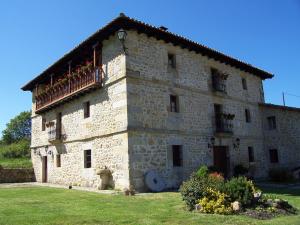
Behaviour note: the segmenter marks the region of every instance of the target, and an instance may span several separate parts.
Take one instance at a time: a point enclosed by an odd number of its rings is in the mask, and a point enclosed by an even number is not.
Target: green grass
[[[300,215],[292,216],[284,216],[265,221],[258,220],[243,216],[235,216],[209,215],[185,211],[184,206],[179,193],[165,193],[141,195],[130,197],[119,195],[108,195],[72,190],[60,189],[41,187],[28,187],[26,188],[0,188],[0,224],[32,224],[36,225],[43,224],[73,224],[151,224],[155,225],[162,224],[185,224],[189,225],[196,224],[203,224],[207,225],[214,224],[247,225],[245,224],[295,225],[300,224]],[[300,191],[278,192],[272,190],[268,191],[277,195],[282,198],[286,199],[296,207],[300,209]]]
[[[0,157],[0,165],[4,168],[32,168],[32,163],[30,159],[28,158],[6,158]]]

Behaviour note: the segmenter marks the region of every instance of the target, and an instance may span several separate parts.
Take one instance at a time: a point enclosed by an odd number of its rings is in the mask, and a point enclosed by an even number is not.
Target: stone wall
[[[168,187],[175,187],[193,171],[203,164],[212,165],[213,161],[213,153],[208,147],[208,142],[214,135],[215,128],[214,121],[214,104],[222,104],[226,113],[236,114],[233,122],[234,128],[234,135],[226,137],[216,137],[216,145],[225,145],[229,147],[230,168],[232,173],[233,166],[242,163],[249,167],[248,152],[248,146],[253,147],[256,160],[252,165],[255,177],[266,177],[264,160],[266,159],[263,148],[262,120],[258,104],[264,101],[263,95],[262,82],[260,78],[227,65],[218,62],[190,51],[150,38],[145,35],[130,31],[126,42],[128,53],[126,58],[127,76],[128,107],[129,145],[130,176],[133,184],[138,188],[144,189],[144,174],[151,169],[158,170],[167,182]],[[211,66],[229,74],[227,82],[227,94],[218,94],[212,90]],[[170,164],[172,158],[170,151],[172,145],[182,145],[183,151],[183,168],[173,168]],[[179,96],[179,113],[170,112],[170,94]],[[168,64],[168,53],[174,54],[176,58],[176,69],[170,68]],[[245,123],[245,109],[250,109],[251,115],[251,123]],[[240,138],[241,142],[239,150],[233,150],[233,142],[236,138]],[[248,89],[243,91],[241,78],[246,78]]]
[[[32,158],[37,181],[42,181],[42,158],[47,155],[48,169],[48,182],[74,185],[98,187],[101,183],[100,177],[96,173],[96,169],[106,166],[113,172],[113,179],[112,183],[115,188],[127,187],[132,183],[137,190],[145,190],[144,177],[145,173],[150,170],[156,170],[162,175],[166,182],[168,187],[176,187],[201,165],[213,165],[213,150],[207,146],[211,138],[215,136],[215,146],[228,146],[229,167],[231,175],[235,165],[240,164],[251,168],[252,175],[258,178],[267,176],[269,165],[266,149],[271,145],[284,146],[280,155],[281,164],[291,163],[296,164],[300,158],[290,156],[299,148],[299,128],[293,124],[298,119],[298,114],[283,113],[269,109],[264,109],[260,104],[264,103],[262,80],[258,77],[225,64],[187,50],[129,30],[125,44],[128,54],[124,54],[120,43],[116,36],[112,36],[103,43],[103,57],[104,83],[103,87],[55,108],[43,114],[47,121],[54,121],[57,113],[62,112],[63,133],[65,137],[63,143],[52,145],[48,142],[47,131],[41,131],[42,117],[35,114],[33,97],[32,128]],[[214,104],[223,104],[224,112],[236,115],[233,121],[233,135],[215,135]],[[212,90],[211,70],[212,67],[228,74],[226,95],[218,93]],[[265,116],[276,113],[280,119],[279,129],[277,133],[269,133],[264,130]],[[171,145],[181,145],[183,154],[183,165],[179,167],[173,167]],[[84,169],[83,151],[91,148],[92,156],[92,168]],[[170,95],[178,95],[179,112],[175,113],[170,111]],[[85,101],[90,101],[91,108],[90,117],[83,119],[83,105]],[[168,67],[168,53],[174,54],[176,59],[176,69]],[[248,147],[253,147],[255,162],[249,164]],[[251,122],[246,124],[245,117],[245,109],[250,109]],[[59,153],[61,157],[61,168],[56,165],[56,157]],[[242,86],[242,78],[246,79],[248,89],[244,90]],[[241,139],[238,148],[233,148],[237,138]],[[283,153],[285,149],[289,149],[290,157]],[[280,137],[281,133],[286,131],[288,135]],[[292,120],[286,124],[281,123],[287,119]],[[285,143],[292,137],[288,147]]]
[[[261,111],[263,119],[264,140],[265,140],[264,144],[265,154],[267,159],[266,162],[269,168],[280,167],[284,167],[289,169],[293,169],[300,166],[300,109],[279,106],[269,105],[261,105]],[[279,163],[270,163],[269,149],[277,149],[278,153]],[[268,124],[267,118],[271,116],[275,116],[276,120],[276,129],[270,130]]]
[[[47,122],[55,121],[57,112],[62,112],[62,130],[64,138],[63,143],[50,144],[48,140],[48,129],[42,132],[42,115],[35,115],[34,100],[33,101],[32,122],[32,140],[31,144],[32,152],[32,158],[37,181],[42,182],[42,157],[47,155],[48,173],[48,177],[47,182],[55,183],[97,187],[101,183],[100,178],[96,173],[96,169],[106,166],[113,172],[113,186],[117,188],[122,187],[128,187],[129,183],[128,164],[127,115],[127,103],[125,69],[125,57],[122,51],[122,47],[116,36],[110,38],[110,39],[103,42],[102,57],[104,76],[103,87],[94,91],[48,111],[43,114]],[[92,155],[92,168],[84,168],[84,150],[91,149]],[[83,113],[83,102],[90,101],[90,117],[85,119]],[[61,167],[57,167],[56,162],[56,155],[61,154]]]
[[[0,183],[13,183],[30,182],[34,182],[35,180],[35,176],[34,171],[33,169],[15,168],[2,168],[0,165]]]

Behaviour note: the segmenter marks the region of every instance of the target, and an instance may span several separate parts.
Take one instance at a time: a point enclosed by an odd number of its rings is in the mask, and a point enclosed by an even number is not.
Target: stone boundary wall
[[[28,169],[20,168],[4,168],[0,167],[0,183],[13,183],[30,182],[34,182],[35,180],[35,176],[33,168]]]

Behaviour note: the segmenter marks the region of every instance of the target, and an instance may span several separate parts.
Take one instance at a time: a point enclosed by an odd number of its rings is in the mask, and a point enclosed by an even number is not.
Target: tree
[[[29,111],[24,111],[12,119],[10,121],[6,126],[6,129],[1,133],[3,134],[1,143],[2,142],[5,144],[9,144],[20,141],[20,140],[25,139],[30,139],[31,135],[31,112]]]

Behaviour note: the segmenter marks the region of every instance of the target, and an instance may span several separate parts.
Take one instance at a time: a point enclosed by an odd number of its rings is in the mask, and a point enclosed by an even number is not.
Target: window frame
[[[45,116],[42,116],[42,126],[41,130],[44,131],[46,130],[46,120]]]
[[[275,116],[269,116],[268,118],[267,116],[268,128],[270,130],[276,130],[277,129],[277,125],[276,118]]]
[[[170,112],[179,113],[179,97],[177,95],[171,94],[170,95]]]
[[[61,154],[57,154],[56,157],[56,167],[59,168],[61,167]]]
[[[275,163],[279,163],[279,160],[278,149],[272,148],[274,149],[269,149],[269,151],[270,163],[275,164]]]
[[[243,90],[248,90],[248,87],[246,78],[242,78],[242,84]]]
[[[172,53],[168,53],[168,67],[175,69],[176,67],[176,58],[175,54]]]
[[[246,123],[251,123],[251,116],[250,109],[245,109],[245,119]]]
[[[251,163],[255,162],[254,151],[254,150],[252,146],[248,146],[248,159],[249,163]]]
[[[84,168],[92,168],[92,154],[91,149],[86,149],[88,150],[84,150]]]
[[[178,168],[183,167],[183,156],[182,145],[172,145],[172,164],[173,168]]]
[[[83,107],[84,119],[86,119],[90,117],[90,101],[87,101],[83,103]]]

